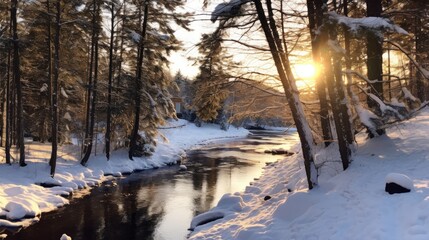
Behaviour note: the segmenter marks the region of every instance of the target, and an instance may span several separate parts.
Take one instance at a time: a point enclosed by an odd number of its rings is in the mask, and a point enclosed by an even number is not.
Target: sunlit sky
[[[175,33],[177,38],[183,42],[183,51],[173,53],[170,58],[171,62],[170,66],[173,74],[180,70],[183,75],[192,78],[196,76],[199,71],[198,66],[194,65],[192,60],[188,60],[189,57],[196,57],[198,54],[198,50],[195,45],[199,42],[202,34],[211,32],[215,29],[216,25],[209,21],[212,8],[214,10],[214,5],[207,7],[209,9],[203,10],[202,0],[187,0],[185,6],[184,11],[192,12],[196,15],[190,26],[191,30],[192,31],[188,31],[182,28],[178,27]]]
[[[221,0],[212,0],[212,4],[207,9],[203,10],[201,0],[188,0],[183,10],[184,11],[192,12],[196,15],[190,26],[191,32],[178,27],[175,33],[177,38],[183,42],[183,51],[173,53],[170,58],[171,62],[171,71],[173,75],[180,70],[183,75],[191,79],[192,79],[198,74],[199,70],[197,65],[194,65],[194,61],[187,59],[189,58],[198,56],[198,50],[196,45],[200,40],[202,34],[211,32],[215,29],[217,24],[212,23],[209,19],[211,12],[217,4],[224,2]],[[295,73],[297,79],[311,79],[314,75],[315,71],[310,61],[293,65],[292,67]],[[261,65],[262,63],[257,57],[244,53],[240,54],[234,54],[234,59],[239,61],[243,60],[247,62],[246,64],[257,66],[266,69],[274,69],[273,65]],[[297,86],[304,86],[308,84],[303,82],[298,81]]]

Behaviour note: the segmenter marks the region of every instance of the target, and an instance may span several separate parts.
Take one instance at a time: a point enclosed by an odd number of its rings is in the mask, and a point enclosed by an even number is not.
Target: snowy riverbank
[[[110,177],[104,175],[122,176],[122,174],[145,169],[161,167],[173,163],[185,155],[185,150],[199,144],[203,144],[215,139],[246,136],[249,132],[244,129],[237,129],[232,127],[227,131],[220,130],[219,126],[207,124],[200,128],[183,120],[171,122],[170,126],[159,131],[167,138],[168,143],[158,138],[158,146],[152,157],[137,158],[133,161],[128,160],[126,150],[114,151],[108,163],[102,153],[90,158],[87,168],[79,164],[80,151],[78,147],[69,145],[60,148],[57,166],[57,172],[53,180],[49,175],[49,167],[47,163],[50,156],[50,144],[28,143],[26,147],[27,166],[21,169],[16,162],[10,166],[5,164],[0,164],[0,226],[7,227],[22,227],[38,220],[42,212],[51,211],[69,203],[67,199],[60,195],[67,196],[72,193],[77,194],[84,193],[86,189],[96,185]],[[59,185],[51,188],[45,188],[37,184],[46,184]]]
[[[198,227],[192,235],[192,239],[274,239],[334,239],[429,239],[429,111],[426,107],[416,118],[388,129],[387,135],[369,140],[362,135],[358,136],[358,148],[354,156],[354,160],[348,170],[343,173],[329,161],[338,161],[339,157],[335,149],[331,148],[317,153],[318,162],[327,161],[320,173],[319,186],[309,192],[306,188],[305,174],[301,154],[293,156],[266,167],[262,177],[252,185],[246,188],[245,192],[232,195],[225,195],[218,205],[212,211],[212,215],[224,218]],[[386,175],[393,172],[405,174],[413,180],[414,189],[409,193],[390,195],[384,191]],[[265,196],[272,198],[264,202]]]

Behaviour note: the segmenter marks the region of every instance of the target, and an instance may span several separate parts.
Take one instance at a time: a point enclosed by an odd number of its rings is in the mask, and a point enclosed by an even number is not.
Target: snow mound
[[[17,201],[15,202],[10,202],[5,206],[6,214],[7,219],[12,220],[16,220],[28,217],[32,218],[38,215],[40,215],[41,211],[38,205],[34,202],[30,200],[22,199],[17,199]]]
[[[238,194],[236,195],[232,195],[228,193],[229,194],[224,194],[221,199],[220,199],[216,208],[216,209],[220,209],[232,211],[237,212],[242,211],[244,202],[243,201],[242,197]]]
[[[398,173],[389,173],[386,177],[386,183],[395,183],[405,188],[412,190],[413,188],[413,181],[406,175]]]
[[[198,226],[203,225],[210,222],[215,221],[224,217],[225,215],[223,211],[210,211],[205,213],[204,213],[194,217],[191,223],[189,230],[193,230]]]
[[[60,240],[72,240],[72,238],[66,234],[65,233],[61,236]]]

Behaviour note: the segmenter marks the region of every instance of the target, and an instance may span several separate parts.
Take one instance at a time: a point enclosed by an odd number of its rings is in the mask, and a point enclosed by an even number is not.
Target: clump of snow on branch
[[[44,82],[41,88],[40,89],[41,94],[42,92],[46,92],[48,89],[48,85],[45,83]]]
[[[377,102],[378,105],[382,115],[386,115],[387,114],[392,113],[397,117],[400,119],[401,119],[405,118],[395,109],[390,106],[386,105],[382,100],[375,95],[371,93],[368,93],[368,96],[376,102]]]
[[[142,36],[138,33],[132,30],[128,29],[129,35],[129,37],[134,41],[132,42],[139,43],[140,43]]]
[[[147,33],[151,35],[156,37],[157,38],[161,40],[166,41],[170,39],[170,36],[169,36],[165,34],[160,34],[154,31],[147,31]]]
[[[61,94],[64,98],[68,98],[68,96],[64,88],[61,87],[60,92],[61,90]]]
[[[419,100],[414,96],[411,93],[406,87],[402,87],[402,93],[404,94],[404,98],[407,99],[412,100],[410,101],[415,101]]]
[[[372,112],[369,110],[365,108],[360,104],[355,105],[355,109],[359,117],[359,119],[363,125],[369,129],[372,133],[375,133],[377,128],[376,126],[379,124],[375,124],[381,122],[377,115],[376,115]]]
[[[339,24],[347,26],[352,32],[358,32],[362,30],[386,30],[402,34],[408,34],[408,32],[396,25],[390,20],[385,18],[379,17],[374,17],[354,18],[343,16],[338,14],[334,12],[328,12],[330,19],[338,23]]]
[[[212,11],[211,20],[212,22],[216,22],[219,17],[224,16],[234,16],[238,14],[240,10],[241,6],[251,1],[249,0],[230,0],[232,1],[226,3],[222,3],[216,6],[213,12]]]

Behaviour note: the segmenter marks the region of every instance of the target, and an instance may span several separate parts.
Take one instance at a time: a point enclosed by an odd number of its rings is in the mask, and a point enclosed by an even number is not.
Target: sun
[[[309,62],[310,63],[305,63],[297,64],[293,65],[293,72],[296,80],[296,84],[298,88],[299,89],[303,89],[314,86],[315,82],[315,78],[317,74],[317,68],[313,64]]]
[[[301,64],[297,64],[293,66],[294,74],[296,79],[299,80],[306,80],[306,81],[310,80],[310,81],[314,79],[317,73],[316,68],[312,63],[305,63]]]

